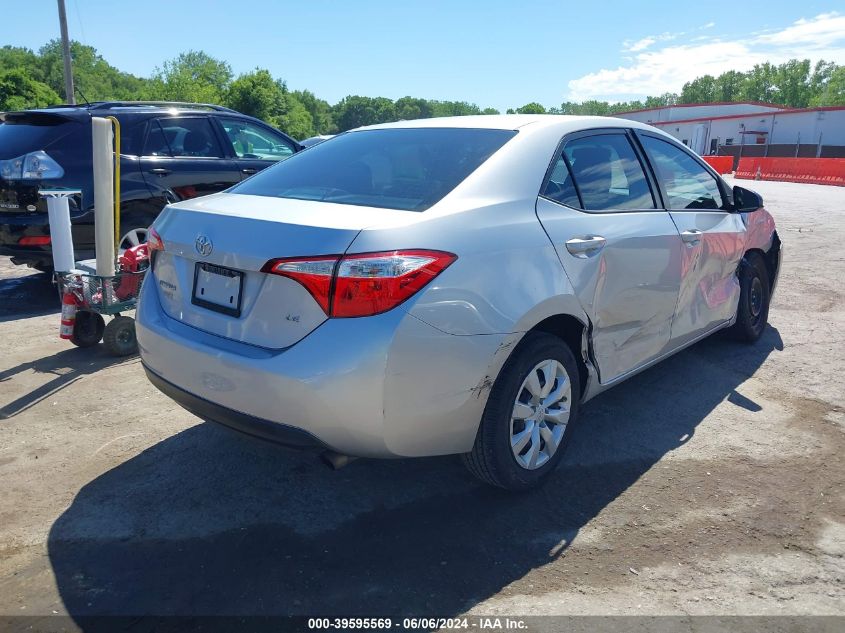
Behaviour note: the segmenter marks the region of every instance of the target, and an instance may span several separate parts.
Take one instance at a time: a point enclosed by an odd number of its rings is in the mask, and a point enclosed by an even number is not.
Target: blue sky
[[[201,50],[229,62],[237,74],[259,66],[286,80],[291,89],[308,89],[333,104],[348,93],[395,98],[407,95],[446,100],[464,100],[505,110],[535,100],[549,107],[568,100],[595,98],[616,101],[679,90],[684,82],[702,73],[747,69],[760,60],[778,62],[796,56],[845,62],[845,7],[839,2],[770,0],[765,3],[712,0],[705,2],[570,2],[538,0],[468,2],[459,0],[329,2],[321,0],[284,1],[150,0],[66,0],[71,37],[96,48],[113,66],[146,77],[165,60],[189,49]],[[37,48],[58,34],[56,0],[8,2],[3,10],[0,43]]]

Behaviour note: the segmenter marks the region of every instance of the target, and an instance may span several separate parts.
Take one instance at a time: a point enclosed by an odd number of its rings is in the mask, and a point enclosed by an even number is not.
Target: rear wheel
[[[105,327],[105,323],[103,318],[100,314],[86,310],[79,310],[76,314],[71,342],[78,347],[90,347],[96,345],[103,337]]]
[[[529,333],[503,368],[492,389],[472,451],[463,456],[463,461],[472,474],[485,483],[510,490],[525,490],[541,484],[559,463],[568,444],[572,425],[578,414],[580,394],[579,374],[574,356],[568,346],[560,339],[547,333]]]
[[[753,252],[745,255],[740,264],[738,275],[740,286],[740,297],[737,312],[736,322],[730,331],[734,338],[746,342],[752,343],[757,341],[765,329],[768,317],[770,297],[770,288],[768,272],[764,260],[758,253]]]
[[[105,332],[103,338],[104,345],[109,353],[114,356],[126,356],[137,352],[137,344],[134,319],[126,316],[116,316],[105,328]]]
[[[120,241],[118,247],[120,251],[122,251],[140,244],[147,242],[148,232],[148,227],[136,227],[138,228],[133,228],[126,232]]]

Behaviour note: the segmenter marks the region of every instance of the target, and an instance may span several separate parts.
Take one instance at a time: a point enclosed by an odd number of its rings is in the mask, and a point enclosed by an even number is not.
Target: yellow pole
[[[121,130],[119,121],[116,117],[110,116],[106,118],[112,122],[115,129],[114,140],[115,147],[114,192],[114,210],[115,220],[114,225],[115,229],[115,255],[119,252],[120,229],[120,202],[121,198],[120,183],[120,171],[121,167],[120,163],[121,149]]]

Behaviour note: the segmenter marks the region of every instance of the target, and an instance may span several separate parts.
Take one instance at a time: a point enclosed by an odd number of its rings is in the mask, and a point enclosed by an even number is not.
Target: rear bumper
[[[20,240],[25,237],[42,237],[51,235],[47,214],[39,213],[25,215],[0,213],[0,255],[12,257],[18,264],[45,265],[52,265],[52,250],[50,245],[41,246],[19,245]],[[85,259],[94,254],[93,230],[93,213],[72,216],[72,231],[76,260]]]
[[[144,365],[147,377],[154,386],[191,413],[207,421],[215,422],[241,432],[286,446],[299,449],[319,449],[327,447],[312,435],[300,429],[235,411],[196,396],[167,381]]]
[[[136,316],[136,330],[141,358],[154,384],[194,414],[285,444],[302,444],[302,440],[290,441],[290,429],[338,452],[354,456],[387,458],[438,455],[466,452],[472,447],[492,381],[507,356],[506,335],[455,336],[440,331],[399,309],[372,317],[353,319],[329,319],[298,343],[286,349],[269,350],[208,334],[166,315],[159,302],[155,275],[149,274],[143,286]]]

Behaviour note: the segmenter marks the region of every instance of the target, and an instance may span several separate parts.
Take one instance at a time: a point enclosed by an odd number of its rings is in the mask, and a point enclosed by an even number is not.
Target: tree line
[[[285,81],[260,68],[236,77],[229,64],[200,51],[189,51],[163,63],[150,77],[141,78],[112,67],[94,48],[74,41],[71,46],[77,101],[140,100],[178,101],[221,104],[264,120],[299,139],[319,134],[328,134],[382,122],[433,117],[500,113],[495,109],[461,101],[440,101],[408,96],[397,99],[351,95],[332,105],[307,90],[290,90]],[[639,109],[686,103],[760,101],[795,107],[845,105],[845,67],[829,62],[793,59],[780,65],[763,63],[746,72],[728,71],[718,76],[704,75],[684,84],[680,93],[669,93],[636,101],[614,102],[591,100],[578,103],[566,102],[548,109],[535,101],[506,111],[510,113],[608,115]],[[0,48],[0,112],[48,106],[63,102],[63,67],[60,42],[55,39],[36,51],[27,48],[7,46]]]

